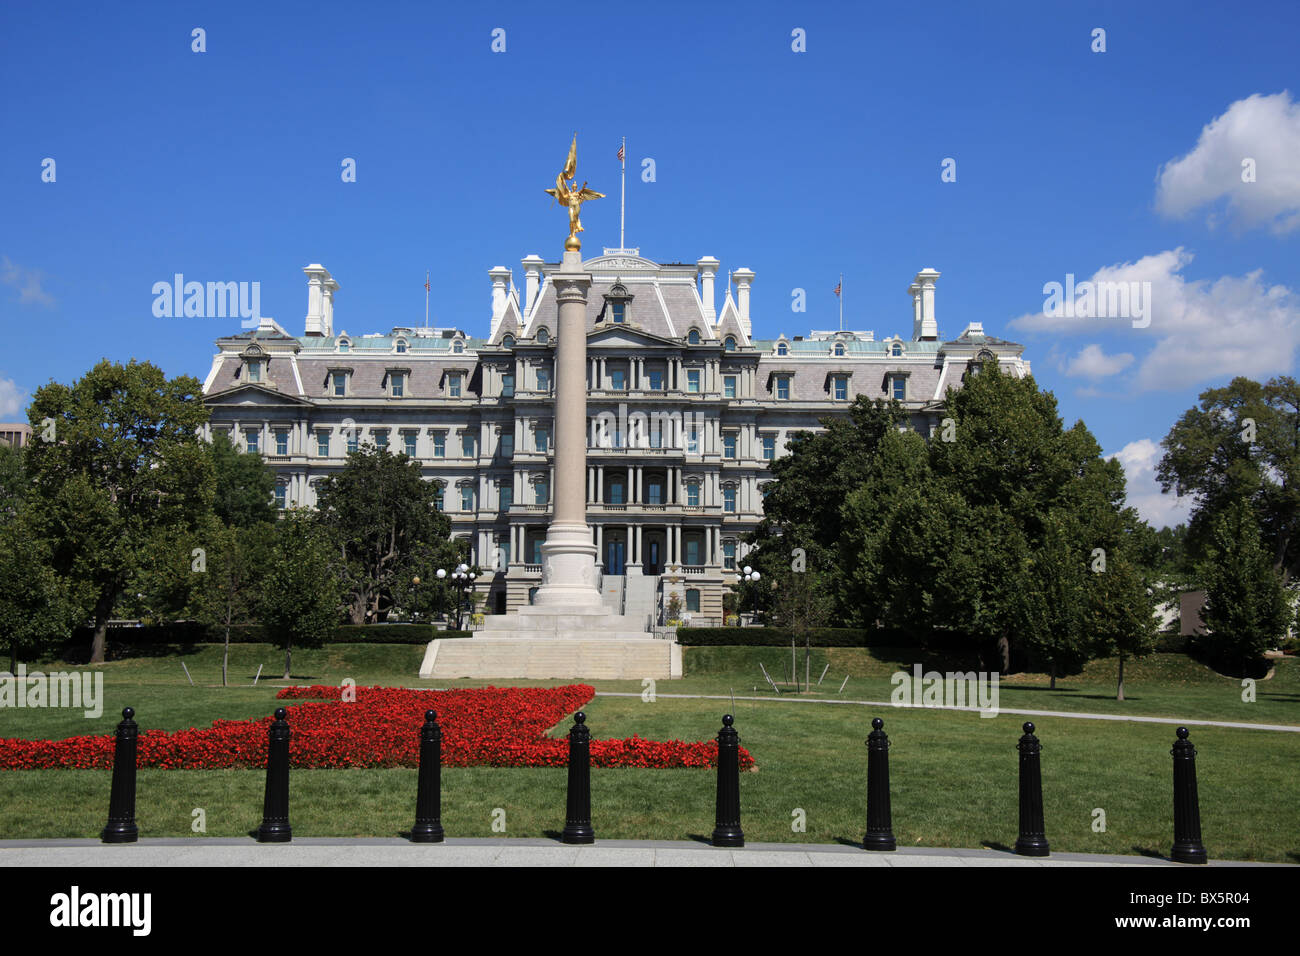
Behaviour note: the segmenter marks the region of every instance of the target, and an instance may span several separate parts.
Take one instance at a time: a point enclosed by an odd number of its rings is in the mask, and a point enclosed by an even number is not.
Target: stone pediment
[[[658,264],[642,257],[625,254],[615,254],[597,257],[586,261],[582,264],[583,271],[592,272],[627,271],[635,272],[644,271],[656,271],[660,268]]]
[[[203,401],[210,406],[250,406],[310,405],[312,403],[261,384],[243,384],[206,396]]]
[[[626,325],[618,325],[611,327],[599,327],[588,333],[588,348],[635,348],[648,346],[675,345],[681,344]]]

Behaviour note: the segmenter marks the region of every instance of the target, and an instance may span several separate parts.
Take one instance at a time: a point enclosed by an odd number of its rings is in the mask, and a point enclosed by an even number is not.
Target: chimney
[[[937,323],[935,315],[934,292],[935,281],[940,277],[940,273],[932,268],[926,268],[917,274],[914,281],[919,290],[916,297],[919,301],[919,319],[914,334],[916,339],[931,341],[938,338]]]
[[[703,304],[705,319],[710,325],[715,324],[717,315],[715,305],[715,276],[721,262],[716,258],[711,256],[705,256],[697,261],[698,272],[701,278],[701,297]]]
[[[741,327],[747,337],[752,337],[750,311],[750,286],[755,276],[754,272],[747,268],[742,268],[732,272],[732,278],[737,288],[737,310]]]
[[[511,271],[503,266],[497,266],[488,272],[492,280],[492,312],[490,330],[490,338],[495,338],[497,331],[506,309],[508,284],[511,278]]]
[[[919,340],[921,335],[921,313],[920,286],[914,281],[909,287],[908,292],[912,300],[913,306],[913,331],[912,340],[915,341]]]
[[[522,264],[525,271],[525,293],[522,305],[522,313],[526,317],[530,308],[534,305],[540,283],[541,271],[543,260],[540,256],[533,254],[523,259]]]
[[[309,302],[304,333],[308,336],[332,336],[332,291],[338,288],[327,269],[318,263],[313,263],[303,269],[309,280]]]

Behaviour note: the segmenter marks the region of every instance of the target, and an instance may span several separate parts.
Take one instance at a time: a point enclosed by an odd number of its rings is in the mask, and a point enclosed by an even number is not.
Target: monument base
[[[547,538],[542,544],[543,582],[533,597],[533,607],[551,609],[556,612],[569,611],[580,613],[588,611],[605,611],[598,588],[595,566],[596,548],[591,539],[591,532],[586,524],[555,524],[548,529]]]

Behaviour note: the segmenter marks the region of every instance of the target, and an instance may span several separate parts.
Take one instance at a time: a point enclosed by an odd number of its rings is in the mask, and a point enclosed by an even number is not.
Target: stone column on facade
[[[552,480],[553,517],[543,546],[543,582],[536,594],[533,605],[548,609],[599,610],[602,606],[595,570],[596,551],[586,519],[585,495],[587,396],[584,371],[586,360],[586,305],[591,276],[582,270],[580,251],[566,250],[561,268],[552,276],[559,308],[558,339],[556,350],[555,452]]]

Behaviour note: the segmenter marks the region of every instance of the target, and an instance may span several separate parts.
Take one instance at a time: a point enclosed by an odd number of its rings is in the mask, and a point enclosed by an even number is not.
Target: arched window
[[[699,345],[701,340],[700,334],[697,329],[692,328],[688,334],[687,340],[689,345]]]
[[[459,354],[463,353],[464,349],[464,342],[458,340],[453,343],[452,350],[453,354]]]
[[[512,335],[508,334],[503,337],[501,345],[505,348],[513,349],[516,343],[515,339]]]
[[[727,336],[724,343],[724,349],[728,352],[735,352],[737,345],[735,338],[731,336]]]
[[[895,341],[892,346],[891,351],[891,357],[900,357],[903,355],[903,351],[901,343]]]
[[[776,354],[779,356],[786,356],[788,353],[788,347],[786,343],[780,341],[776,348]]]
[[[845,348],[843,343],[836,343],[834,347],[834,355],[837,357],[841,357],[845,355]]]
[[[344,353],[348,352],[350,348],[350,341],[346,338],[339,338],[337,346],[339,352]]]
[[[395,346],[395,351],[399,354],[403,354],[407,352],[408,345],[405,339],[397,339]]]
[[[544,327],[539,329],[536,335],[536,341],[540,344],[547,344],[549,341],[549,331]]]

